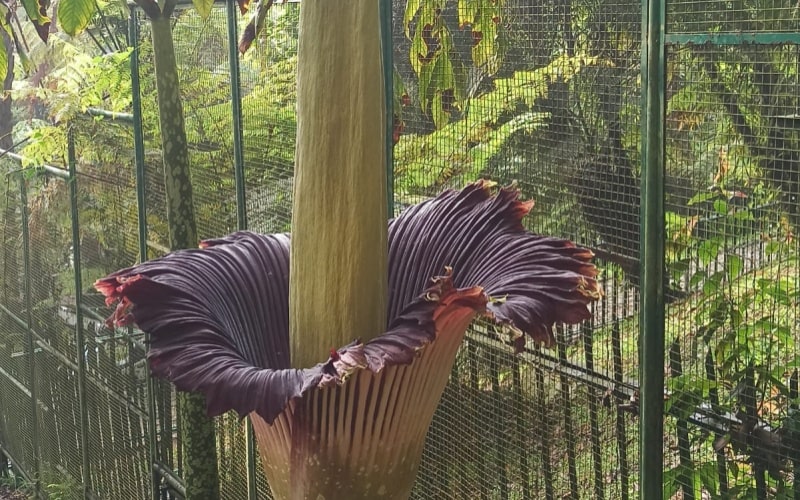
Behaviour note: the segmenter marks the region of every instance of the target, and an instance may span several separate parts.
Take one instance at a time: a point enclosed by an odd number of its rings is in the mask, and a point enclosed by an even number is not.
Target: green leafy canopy
[[[63,0],[58,4],[57,15],[59,25],[64,32],[71,36],[75,36],[87,27],[95,11],[96,3],[92,0]]]

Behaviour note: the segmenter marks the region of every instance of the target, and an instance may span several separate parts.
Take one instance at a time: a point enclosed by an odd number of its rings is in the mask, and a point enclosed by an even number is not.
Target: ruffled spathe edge
[[[389,223],[389,326],[386,333],[363,344],[357,341],[333,351],[328,360],[306,369],[289,368],[288,312],[289,235],[265,235],[243,232],[204,242],[201,249],[183,250],[112,274],[96,283],[97,289],[118,306],[109,320],[117,325],[134,323],[150,335],[149,363],[154,374],[172,381],[179,390],[203,392],[207,398],[209,415],[218,415],[232,408],[242,416],[254,411],[271,423],[292,399],[302,397],[310,388],[329,387],[344,383],[358,370],[382,371],[387,366],[410,363],[437,337],[437,317],[455,314],[482,314],[519,335],[515,347],[522,349],[526,335],[541,343],[552,344],[554,322],[576,323],[589,317],[588,304],[601,296],[591,252],[565,240],[535,235],[524,230],[521,221],[533,204],[520,201],[514,188],[493,189],[490,183],[478,182],[458,191],[450,191],[409,209]],[[445,270],[444,276],[430,279]]]

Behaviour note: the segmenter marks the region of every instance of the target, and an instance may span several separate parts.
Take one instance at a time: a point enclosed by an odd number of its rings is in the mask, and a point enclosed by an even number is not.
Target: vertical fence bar
[[[475,344],[471,341],[467,343],[469,366],[469,385],[472,390],[471,394],[480,395],[479,371],[479,366],[478,351]],[[486,470],[485,455],[483,448],[483,440],[487,437],[479,435],[478,439],[481,446],[476,454],[476,460],[477,470],[481,471]],[[489,497],[488,486],[488,481],[479,481],[479,487],[480,491],[479,496],[481,500],[485,500]],[[483,411],[483,400],[479,397],[475,397],[475,406],[473,413],[479,413]],[[472,479],[470,475],[466,474],[469,482],[464,484],[472,484]]]
[[[22,241],[23,249],[23,268],[24,282],[23,286],[26,328],[26,348],[28,353],[29,387],[31,397],[32,452],[33,466],[31,474],[34,478],[34,495],[39,495],[41,483],[39,435],[38,414],[38,395],[36,377],[35,342],[33,337],[32,320],[31,285],[30,252],[29,217],[27,195],[27,182],[23,175],[20,175],[20,198]]]
[[[86,358],[84,353],[85,345],[82,299],[83,292],[81,258],[81,247],[76,167],[75,140],[72,127],[68,131],[67,157],[69,178],[68,178],[70,203],[73,256],[73,268],[75,292],[75,314],[76,324],[75,328],[77,351],[77,377],[78,403],[80,410],[80,419],[79,423],[84,496],[88,496],[92,489],[91,472],[89,463],[88,416],[88,410],[86,390]]]
[[[227,25],[227,32],[229,51],[229,61],[231,96],[232,124],[235,184],[237,207],[237,221],[238,229],[243,230],[247,228],[246,194],[244,172],[242,112],[240,70],[239,61],[236,4],[235,0],[230,0],[226,3]]]
[[[620,498],[626,500],[630,497],[628,456],[628,442],[626,424],[626,413],[617,399],[615,421],[619,474]],[[611,303],[612,338],[613,372],[615,382],[619,387],[623,382],[623,366],[621,336],[621,329],[620,324],[622,320],[619,316],[617,300],[616,286],[608,296]],[[623,291],[623,304],[627,304],[628,293]]]
[[[496,424],[492,437],[494,442],[495,454],[494,466],[497,476],[496,478],[486,478],[491,481],[493,488],[496,484],[499,489],[500,498],[508,498],[508,481],[506,465],[509,461],[508,454],[508,448],[503,427]],[[502,422],[506,420],[507,416],[504,410],[505,405],[503,400],[504,396],[500,386],[499,364],[501,359],[502,353],[493,347],[488,350],[489,366],[489,373],[492,390],[490,400],[498,422]]]
[[[134,142],[136,190],[137,198],[137,213],[139,240],[139,258],[141,262],[148,261],[147,232],[146,189],[143,128],[142,121],[141,88],[139,66],[139,28],[136,8],[131,6],[128,24],[128,42],[132,50],[130,58]],[[151,480],[151,499],[159,500],[160,479],[155,466],[158,459],[157,451],[158,447],[156,408],[156,393],[155,384],[149,369],[145,369],[145,377],[148,424],[148,456]],[[145,343],[149,340],[145,333]]]
[[[705,365],[706,377],[711,385],[708,394],[708,399],[714,414],[721,414],[722,410],[719,399],[719,392],[716,383],[717,381],[715,363],[713,352],[710,348],[705,356]],[[719,483],[719,494],[721,498],[728,498],[729,494],[729,490],[725,448],[720,448],[715,452],[717,464],[717,472]],[[724,434],[717,430],[714,435],[715,439],[715,443],[724,438]],[[697,336],[700,337],[704,336],[705,332],[701,330]]]
[[[232,126],[234,161],[234,167],[237,213],[237,226],[240,231],[248,228],[246,197],[246,187],[243,150],[243,122],[241,96],[241,83],[238,46],[237,42],[238,38],[236,4],[234,0],[229,0],[226,4],[228,45],[229,49],[229,62],[231,95]],[[245,428],[247,472],[247,500],[254,500],[258,499],[255,436],[251,422],[247,418]]]
[[[689,426],[687,420],[679,418],[676,423],[676,433],[679,457],[679,462],[681,466],[681,470],[677,477],[678,482],[681,486],[682,494],[682,500],[694,500],[694,483],[692,479],[692,469],[693,465],[691,457],[691,443],[689,435]],[[682,360],[679,342],[676,340],[672,345],[669,352],[669,360],[670,372],[672,377],[680,377],[682,374]]]
[[[664,299],[665,229],[664,194],[665,153],[665,44],[666,0],[642,0],[642,50],[641,73],[642,86],[641,173],[641,220],[640,247],[641,301],[639,338],[640,426],[639,460],[640,464],[640,498],[644,500],[662,497],[663,471],[664,362],[665,354],[664,337],[665,303]]]
[[[605,496],[605,484],[602,466],[602,450],[600,442],[601,436],[598,415],[598,405],[596,397],[589,397],[589,413],[590,427],[591,431],[590,435],[592,454],[592,460],[594,475],[594,497],[598,500],[604,500]],[[583,323],[582,328],[582,334],[584,350],[584,356],[586,369],[592,374],[594,371],[594,352],[592,324],[588,321]],[[592,318],[596,317],[597,309],[596,305],[592,303]]]
[[[525,399],[523,395],[521,367],[518,356],[515,355],[510,357],[511,361],[512,378],[516,439],[518,443],[527,443],[529,433],[527,428],[525,419],[526,411],[524,408]],[[529,461],[528,450],[521,446],[518,449],[518,459],[522,483],[522,500],[531,500],[533,496],[531,492],[531,473]]]
[[[563,411],[562,415],[565,435],[570,437],[575,436],[575,431],[573,423],[572,400],[569,378],[563,370],[559,376],[560,395],[563,407]],[[579,491],[576,458],[576,440],[573,438],[567,438],[566,444],[570,498],[579,498]],[[556,331],[558,359],[560,363],[566,365],[567,361],[566,337],[566,333],[563,325],[558,325]]]
[[[554,479],[552,464],[550,434],[551,431],[548,418],[545,376],[544,370],[538,365],[534,365],[534,371],[536,407],[540,416],[539,427],[541,430],[541,449],[540,449],[542,477],[545,489],[544,496],[546,500],[555,500]],[[535,350],[539,352],[541,348],[536,345]]]

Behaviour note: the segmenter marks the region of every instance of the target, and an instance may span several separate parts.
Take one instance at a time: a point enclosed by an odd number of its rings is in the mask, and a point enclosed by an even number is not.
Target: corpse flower
[[[426,433],[467,328],[476,316],[483,316],[510,331],[519,350],[527,337],[544,344],[552,344],[554,322],[576,323],[589,317],[588,304],[601,296],[591,252],[566,241],[525,232],[521,220],[532,204],[520,201],[515,188],[494,189],[487,182],[478,182],[410,208],[389,223],[389,305],[386,332],[362,344],[353,331],[350,345],[332,347],[328,359],[304,369],[290,368],[288,303],[290,236],[283,234],[261,235],[244,231],[203,243],[200,249],[180,251],[115,273],[95,283],[110,304],[119,301],[109,321],[116,325],[135,324],[150,335],[149,364],[154,374],[172,381],[179,390],[205,393],[210,416],[233,410],[252,419],[264,468],[275,498],[350,499],[407,498],[415,478]]]

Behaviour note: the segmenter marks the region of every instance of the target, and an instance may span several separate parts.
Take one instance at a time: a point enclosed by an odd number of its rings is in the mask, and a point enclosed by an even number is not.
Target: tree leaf
[[[6,43],[0,43],[0,82],[4,82],[7,75],[8,69],[8,55],[6,51]],[[4,20],[0,20],[0,24],[4,24]],[[0,36],[0,41],[2,38]]]
[[[34,25],[40,38],[45,42],[47,41],[49,33],[49,29],[51,22],[50,18],[46,15],[46,10],[49,5],[49,2],[45,3],[38,0],[22,0],[22,4],[29,18]]]
[[[96,4],[93,0],[61,0],[58,4],[58,8],[57,17],[59,25],[64,32],[71,36],[75,36],[86,28],[94,15]]]
[[[192,3],[202,19],[207,19],[212,9],[215,0],[192,0]],[[240,8],[241,10],[241,3]]]
[[[422,0],[408,0],[404,14],[403,20],[403,24],[406,36],[406,37],[411,38],[410,33],[410,26],[412,21],[421,7],[422,3]],[[417,33],[419,30],[417,28]]]
[[[729,281],[735,280],[741,273],[744,268],[744,264],[742,258],[735,254],[728,254],[726,257],[726,269]]]
[[[12,47],[13,41],[12,26],[10,22],[10,10],[4,3],[0,3],[0,30],[7,34],[9,42],[7,46]],[[0,32],[0,83],[4,82],[8,73],[9,67],[9,56],[6,47],[5,39]]]
[[[468,26],[473,24],[479,9],[478,0],[459,0],[458,6],[459,24],[459,28],[463,29]]]

